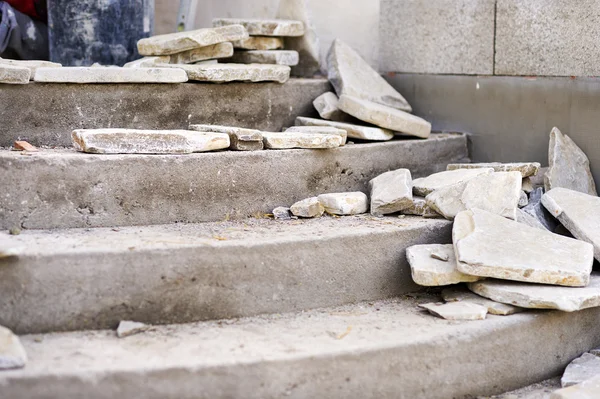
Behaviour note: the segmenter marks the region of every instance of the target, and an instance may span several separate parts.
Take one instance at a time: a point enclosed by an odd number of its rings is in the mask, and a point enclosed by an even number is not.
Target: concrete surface
[[[0,151],[0,208],[0,230],[16,227],[31,229],[162,224],[178,222],[201,222],[243,218],[261,213],[269,213],[277,206],[289,206],[304,198],[332,192],[368,191],[368,181],[386,171],[402,168],[410,169],[415,178],[444,170],[448,163],[460,162],[468,157],[466,136],[457,134],[438,134],[427,140],[395,140],[382,143],[347,145],[341,148],[325,150],[295,150],[244,152],[222,152],[182,155],[99,155],[78,153],[73,150],[43,150],[31,156],[12,151]]]
[[[85,329],[115,328],[121,319],[154,324],[178,323],[294,311],[390,297],[418,289],[411,279],[404,249],[415,244],[451,242],[451,223],[443,220],[411,218],[357,216],[290,221],[254,220],[184,225],[43,231],[25,231],[19,236],[0,235],[3,245],[27,248],[20,257],[0,259],[0,324],[20,334]]]
[[[493,394],[545,379],[558,374],[569,361],[600,343],[600,331],[596,328],[600,308],[571,314],[548,312],[530,312],[507,317],[489,316],[487,320],[470,322],[450,322],[436,318],[417,308],[418,304],[437,300],[437,296],[417,295],[406,298],[291,314],[235,320],[155,327],[151,331],[119,340],[114,331],[95,331],[29,336],[21,337],[30,358],[29,365],[23,370],[0,373],[0,388],[6,398],[71,398],[108,399],[123,397],[155,399],[243,398],[396,398],[400,399],[461,398]]]
[[[491,397],[481,397],[477,399],[549,399],[551,393],[557,390],[561,389],[561,377],[556,377],[537,383],[503,394]]]
[[[326,79],[291,79],[286,84],[270,83],[233,83],[225,84],[191,83],[171,85],[147,84],[143,85],[129,84],[84,85],[70,84],[54,84],[2,85],[0,92],[0,147],[10,146],[16,140],[25,140],[35,145],[60,146],[71,146],[70,134],[75,129],[112,128],[159,129],[163,130],[184,129],[190,124],[215,124],[262,129],[269,131],[281,131],[282,127],[294,125],[295,117],[299,115],[318,116],[311,103],[315,98],[332,89]]]
[[[380,69],[385,72],[407,72],[449,74],[494,74],[494,34],[495,0],[381,0],[380,44]]]

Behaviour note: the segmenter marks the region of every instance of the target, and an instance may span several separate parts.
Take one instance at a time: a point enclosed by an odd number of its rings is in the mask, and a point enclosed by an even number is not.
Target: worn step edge
[[[178,323],[294,311],[390,297],[415,290],[404,251],[408,246],[427,243],[449,243],[451,239],[451,222],[439,219],[356,216],[284,222],[269,220],[122,228],[117,231],[107,228],[54,231],[26,231],[17,236],[0,233],[2,245],[26,248],[23,256],[0,259],[0,324],[22,333],[114,328],[120,320],[133,320],[157,324]]]
[[[21,337],[30,359],[25,369],[0,373],[0,389],[4,397],[111,399],[115,397],[174,398],[180,399],[223,398],[306,398],[313,397],[342,398],[398,398],[402,399],[459,398],[496,394],[555,376],[574,358],[600,343],[600,331],[596,327],[600,312],[598,308],[572,313],[533,311],[508,317],[490,316],[484,321],[450,322],[438,319],[418,309],[417,304],[437,300],[429,295],[290,314],[194,324],[154,327],[150,331],[119,340],[113,331],[90,331]]]
[[[177,222],[195,223],[220,221],[229,218],[243,218],[260,213],[269,213],[277,206],[289,206],[301,199],[331,192],[360,191],[367,193],[369,180],[386,171],[408,167],[416,178],[442,170],[449,164],[468,158],[466,135],[459,134],[438,134],[427,140],[398,140],[382,143],[348,145],[341,148],[326,150],[297,150],[242,152],[221,152],[175,156],[153,155],[97,155],[77,153],[71,150],[47,150],[31,155],[10,151],[0,151],[0,222],[0,229],[20,228],[37,229],[167,224]]]

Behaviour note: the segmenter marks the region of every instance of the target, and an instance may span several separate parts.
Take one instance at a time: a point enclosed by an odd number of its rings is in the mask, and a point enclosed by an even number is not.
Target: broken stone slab
[[[563,388],[565,388],[576,385],[595,377],[600,377],[600,359],[599,357],[589,353],[585,353],[580,357],[572,361],[567,367],[561,379],[561,384]]]
[[[349,193],[337,193],[323,194],[318,196],[318,200],[323,206],[325,210],[328,214],[339,215],[357,215],[366,213],[368,209],[368,198],[363,192],[351,192]]]
[[[494,169],[495,172],[509,172],[516,171],[521,173],[523,178],[526,178],[537,174],[541,166],[540,164],[535,162],[521,163],[472,163],[450,164],[447,166],[447,170],[467,169],[490,168]]]
[[[346,95],[342,95],[339,99],[338,106],[342,111],[358,119],[386,129],[421,138],[429,138],[431,131],[431,124],[423,119],[419,117],[397,109],[370,101]]]
[[[458,271],[454,250],[452,245],[430,244],[432,245],[418,245],[407,248],[406,252],[407,258],[411,268],[412,278],[416,284],[429,287],[450,285],[465,282],[475,282],[482,278],[464,274]],[[441,257],[448,257],[447,261],[436,259]]]
[[[189,129],[194,131],[210,133],[224,133],[229,135],[230,141],[230,149],[240,151],[251,151],[262,150],[264,147],[262,132],[258,130],[235,127],[231,127],[215,125],[190,125]]]
[[[230,59],[230,62],[242,64],[269,64],[293,66],[297,65],[299,62],[299,55],[297,51],[283,50],[251,50],[249,51],[238,51],[234,53]]]
[[[31,76],[31,70],[27,67],[8,65],[4,64],[0,64],[0,84],[28,84],[30,80]]]
[[[247,39],[249,37],[248,33],[244,27],[240,25],[233,25],[229,24],[228,26],[201,29],[154,36],[142,39],[138,41],[137,45],[139,53],[146,56],[165,55],[171,55],[194,49],[213,45],[218,43],[229,42]]]
[[[410,215],[421,216],[425,218],[442,218],[442,216],[436,212],[428,205],[425,197],[413,196],[413,200],[411,206],[401,211],[402,214],[406,215]]]
[[[520,196],[518,203],[518,207],[521,208],[523,208],[527,206],[529,202],[529,198],[526,192],[522,190]],[[522,188],[522,183],[521,186]]]
[[[542,204],[549,212],[553,216],[559,220],[562,225],[575,237],[580,240],[587,242],[593,245],[596,260],[600,260],[600,198],[564,188],[555,188],[545,194],[542,198]]]
[[[528,213],[527,213],[522,209],[518,209],[517,212],[517,217],[515,220],[519,223],[527,225],[527,226],[539,229],[546,231],[548,231],[548,229],[535,217]]]
[[[273,210],[273,215],[276,220],[291,220],[292,216],[290,208],[284,207],[278,207]]]
[[[445,304],[439,303],[433,303],[418,305],[420,307],[427,310],[432,314],[447,320],[461,321],[484,320],[488,312],[486,307],[477,304],[466,302],[453,302]]]
[[[332,92],[327,92],[318,97],[313,101],[313,105],[319,114],[323,119],[335,121],[343,121],[346,116],[338,107],[339,98]]]
[[[333,127],[317,126],[292,126],[294,127],[287,128],[284,132],[292,133],[296,132],[297,133],[323,134],[330,135],[339,135],[342,139],[342,146],[346,144],[347,140],[347,131],[345,130]]]
[[[256,36],[252,36],[246,39],[232,42],[235,49],[250,50],[278,50],[284,48],[284,42],[283,38],[278,37]]]
[[[18,60],[6,59],[0,58],[0,65],[5,65],[28,68],[30,71],[30,80],[32,80],[38,68],[59,68],[63,66],[61,64],[47,61],[39,60]]]
[[[302,149],[323,149],[336,148],[341,146],[343,141],[342,137],[338,134],[333,135],[329,134],[305,133],[289,132],[276,133],[275,132],[263,132],[263,139],[265,148],[270,149],[291,149],[295,148]]]
[[[564,188],[595,196],[597,196],[596,186],[590,169],[589,160],[585,154],[568,135],[563,134],[558,128],[554,128],[550,134],[549,157],[549,168],[545,175],[545,188],[547,192],[555,188]]]
[[[529,198],[529,202],[527,206],[521,209],[526,213],[537,220],[544,228],[550,231],[554,232],[558,225],[556,220],[545,208],[542,203],[542,198],[544,194],[544,189],[540,187],[531,192]]]
[[[148,68],[159,67],[170,62],[170,56],[152,56],[150,57],[144,57],[134,61],[127,63],[122,67],[126,68]]]
[[[73,146],[79,151],[97,154],[185,154],[199,152],[204,152],[225,149],[230,146],[229,135],[221,133],[205,133],[183,130],[169,130],[165,131],[153,130],[119,129],[83,129],[72,131]]]
[[[172,65],[173,68],[182,68],[186,73],[190,81],[195,81],[221,83],[236,81],[249,82],[276,81],[274,82],[284,83],[289,79],[290,73],[290,67],[281,65],[259,64],[222,64],[217,64]]]
[[[349,138],[355,139],[375,141],[386,141],[391,140],[395,136],[392,131],[375,127],[369,127],[334,121],[321,120],[312,118],[302,117],[297,117],[295,122],[297,126],[326,126],[338,128],[346,131]]]
[[[304,24],[300,21],[279,19],[249,19],[227,18],[215,18],[212,22],[214,28],[236,25],[241,25],[246,29],[250,36],[257,36],[296,37],[303,36],[305,32]],[[233,39],[237,41],[241,39]]]
[[[549,399],[595,399],[600,397],[600,376],[598,376],[585,381],[580,384],[558,390],[552,393],[549,397]]]
[[[227,42],[207,46],[193,49],[170,55],[168,63],[173,64],[191,64],[202,61],[215,59],[228,58],[234,55],[233,43]]]
[[[473,209],[459,213],[454,221],[453,234],[453,242],[458,264],[458,270],[469,275],[542,284],[549,284],[573,287],[584,287],[589,283],[593,262],[593,248],[591,244],[561,236],[524,225],[489,212],[478,209]]]
[[[369,182],[371,197],[371,214],[377,216],[395,213],[405,210],[413,205],[412,182],[411,172],[407,169],[399,169],[397,170],[384,173],[376,177]]]
[[[118,326],[117,331],[117,335],[119,338],[123,338],[137,334],[147,331],[151,327],[148,325],[143,323],[131,321],[121,321]]]
[[[319,217],[323,215],[325,211],[324,207],[317,197],[313,197],[297,202],[290,207],[290,210],[294,216],[306,218],[312,218]]]
[[[444,289],[442,292],[442,298],[447,302],[467,302],[476,304],[487,308],[489,314],[505,316],[523,312],[525,309],[511,305],[497,302],[488,299],[480,296],[462,287]]]
[[[413,180],[413,190],[415,195],[424,197],[437,190],[463,182],[465,182],[479,176],[492,174],[495,171],[489,167],[484,169],[475,169],[471,170],[467,169],[463,169],[451,171],[445,171],[433,174],[427,177]]]
[[[130,68],[108,67],[65,67],[61,68],[39,68],[36,73],[34,79],[36,82],[59,83],[67,83],[90,84],[101,83],[105,84],[112,83],[179,83],[188,82],[187,74],[182,69],[172,68]]]
[[[355,51],[345,43],[338,39],[335,39],[330,49],[327,57],[328,71],[328,78],[334,87],[338,96],[346,95],[367,100],[403,111],[412,112],[412,108],[403,96],[399,93]]]
[[[20,369],[26,366],[27,360],[27,354],[18,337],[12,331],[0,325],[0,370]]]

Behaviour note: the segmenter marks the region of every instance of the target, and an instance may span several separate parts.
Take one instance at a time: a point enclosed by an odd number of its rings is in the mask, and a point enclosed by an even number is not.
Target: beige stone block
[[[251,50],[279,50],[284,48],[284,42],[283,38],[278,37],[258,36],[250,36],[249,38],[242,40],[233,42],[234,49]]]
[[[285,37],[290,36],[292,37],[303,36],[305,32],[304,24],[300,21],[293,20],[273,19],[252,19],[230,18],[217,18],[212,21],[214,28],[235,25],[242,25],[248,32],[252,36],[270,36]]]
[[[235,127],[231,127],[215,125],[190,125],[188,129],[195,131],[203,132],[224,133],[229,135],[230,139],[230,149],[240,151],[250,151],[261,150],[264,148],[262,132],[258,130]]]
[[[61,64],[47,61],[39,60],[18,60],[6,59],[0,58],[0,65],[6,65],[29,68],[31,72],[30,80],[32,80],[38,68],[58,68],[63,66]]]
[[[31,76],[31,70],[26,67],[3,64],[0,64],[0,84],[28,84],[30,80]]]
[[[413,205],[412,182],[411,172],[407,169],[399,169],[397,170],[384,173],[376,177],[369,182],[371,197],[371,214],[378,216],[395,213],[405,210]]]
[[[212,45],[193,49],[170,55],[168,64],[190,64],[206,60],[226,58],[231,57],[234,53],[233,45],[229,42],[225,42]]]
[[[294,216],[306,218],[313,218],[323,216],[325,209],[317,197],[312,197],[297,202],[290,207],[290,210]]]
[[[436,212],[428,205],[425,197],[413,196],[413,200],[411,206],[401,211],[402,214],[407,215],[421,216],[425,218],[442,218],[443,216]]]
[[[263,136],[265,148],[272,149],[291,149],[295,148],[304,149],[327,149],[340,147],[342,144],[342,138],[339,134],[332,135],[309,133],[288,133],[284,132],[280,133],[272,132],[263,132]]]
[[[454,164],[450,164],[447,166],[447,170],[468,169],[475,169],[482,168],[487,169],[491,168],[496,172],[509,172],[516,171],[521,173],[523,178],[527,178],[536,175],[541,167],[540,163],[530,162],[528,163],[472,163]]]
[[[257,64],[219,64],[173,65],[173,67],[182,68],[187,74],[189,80],[194,81],[221,83],[236,81],[253,82],[274,81],[280,83],[284,83],[289,79],[290,73],[290,67],[281,65]]]
[[[366,213],[368,209],[368,198],[363,192],[351,192],[349,193],[337,193],[323,194],[318,196],[318,200],[323,206],[325,210],[328,214],[339,215],[357,215]]]
[[[269,64],[293,66],[297,65],[299,62],[299,52],[287,50],[251,50],[249,51],[236,51],[231,58],[231,62],[243,64]]]

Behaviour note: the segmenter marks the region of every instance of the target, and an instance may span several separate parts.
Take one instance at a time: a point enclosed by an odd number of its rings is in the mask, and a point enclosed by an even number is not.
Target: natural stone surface
[[[489,169],[478,169],[470,170],[464,169],[453,171],[446,171],[437,173],[424,178],[416,179],[413,182],[413,190],[415,195],[422,196],[426,196],[439,189],[457,184],[458,183],[465,182],[481,175],[488,175],[494,172],[490,167]]]
[[[146,68],[159,67],[164,64],[168,64],[170,61],[170,56],[151,56],[147,57],[144,57],[134,61],[127,63],[122,67],[126,68]]]
[[[29,83],[31,76],[31,71],[28,67],[0,64],[0,84],[25,84]]]
[[[229,135],[221,133],[205,133],[182,130],[165,131],[123,129],[82,129],[73,131],[72,135],[74,147],[79,151],[97,154],[183,154],[227,149],[230,145]]]
[[[538,218],[526,212],[521,209],[517,209],[516,218],[515,220],[520,223],[524,224],[530,227],[541,229],[547,231],[549,230],[540,222]]]
[[[545,175],[545,187],[546,191],[560,187],[585,193],[591,195],[597,196],[596,186],[591,172],[588,158],[585,154],[568,135],[563,134],[558,128],[554,128],[550,133],[549,156],[549,168]]]
[[[18,60],[6,59],[0,58],[0,66],[8,65],[12,66],[21,67],[29,68],[31,72],[30,76],[32,80],[38,68],[55,68],[62,67],[62,64],[47,61],[39,60]]]
[[[169,56],[169,64],[189,64],[207,60],[226,58],[231,57],[234,53],[233,45],[229,42],[226,42],[193,49],[173,54]]]
[[[422,216],[426,218],[442,218],[442,216],[436,212],[428,205],[425,197],[413,196],[412,205],[402,211],[402,214],[411,215]]]
[[[398,170],[387,172],[374,178],[369,182],[371,198],[371,214],[378,216],[395,213],[409,208],[413,205],[412,180],[410,169],[399,169]]]
[[[529,200],[527,193],[525,191],[521,191],[520,197],[518,203],[518,207],[521,208],[528,206]]]
[[[348,138],[375,141],[386,141],[391,140],[395,136],[392,131],[375,127],[369,127],[333,121],[322,120],[304,117],[296,117],[296,125],[301,126],[326,126],[338,128],[346,131]]]
[[[350,193],[337,193],[323,194],[318,196],[318,200],[323,206],[327,213],[335,215],[356,215],[366,213],[368,210],[368,198],[363,192],[352,192]]]
[[[338,104],[339,100],[336,94],[332,92],[327,92],[316,98],[313,103],[314,106],[321,118],[328,120],[337,121],[342,121],[344,117],[344,113],[338,108]]]
[[[547,230],[553,232],[554,232],[558,225],[556,220],[545,208],[542,203],[542,198],[544,194],[544,189],[540,187],[535,190],[530,194],[529,199],[529,204],[521,210],[533,218]]]
[[[129,68],[107,67],[65,67],[61,68],[39,68],[36,73],[34,79],[36,82],[59,83],[162,83],[182,83],[188,80],[186,73],[182,70],[177,68]]]
[[[412,279],[418,284],[422,286],[443,286],[465,282],[472,282],[480,280],[481,278],[464,274],[458,271],[453,246],[451,245],[430,244],[432,245],[420,245],[409,247],[406,252],[407,259],[411,267]],[[448,257],[447,261],[434,258],[434,253],[439,258],[441,254]]]
[[[248,32],[252,36],[259,36],[296,37],[303,36],[305,32],[304,24],[300,21],[292,20],[275,19],[271,20],[249,19],[217,18],[212,21],[214,27],[224,27],[232,25],[242,25]],[[241,39],[233,39],[237,41]]]
[[[429,138],[431,131],[431,124],[423,119],[403,111],[373,102],[355,97],[351,97],[347,95],[342,95],[339,100],[338,106],[343,111],[363,121],[373,124],[377,126],[420,138]]]
[[[190,130],[201,132],[216,133],[225,133],[229,135],[230,141],[230,149],[241,151],[249,151],[262,150],[264,147],[262,132],[258,130],[224,126],[212,125],[192,125],[188,126]]]
[[[549,396],[549,399],[595,399],[600,397],[600,376],[598,376],[588,380],[577,385],[566,388],[561,389],[554,392]]]
[[[138,50],[141,55],[170,55],[202,47],[210,46],[219,43],[248,39],[248,33],[242,25],[230,25],[216,28],[210,28],[160,35],[138,40]]]
[[[561,236],[530,227],[483,210],[475,209],[462,212],[455,219],[453,230],[453,239],[458,265],[458,270],[469,275],[544,284],[550,284],[573,287],[584,287],[589,283],[593,262],[593,248],[591,244]]]
[[[337,134],[302,133],[294,133],[296,132],[287,133],[263,132],[264,147],[270,149],[290,149],[294,148],[313,149],[324,149],[340,147],[342,145],[343,139],[341,135]]]
[[[232,42],[235,49],[250,50],[278,50],[284,48],[284,42],[283,38],[278,37],[256,36],[252,36],[246,39]]]
[[[283,50],[252,50],[248,51],[236,51],[230,60],[234,63],[247,64],[269,64],[293,66],[298,65],[299,61],[299,55],[297,51]]]
[[[294,216],[309,218],[319,217],[323,215],[325,211],[324,207],[317,197],[313,197],[311,198],[305,199],[295,203],[290,208],[290,210]]]
[[[582,193],[562,188],[555,188],[545,194],[542,198],[542,203],[547,210],[575,237],[580,240],[587,242],[593,245],[596,260],[600,260],[600,198]]]
[[[291,212],[290,208],[284,207],[278,207],[273,210],[273,215],[276,220],[291,220]]]
[[[465,321],[474,320],[484,320],[488,312],[486,307],[477,304],[466,302],[452,302],[447,304],[439,303],[432,303],[419,305],[419,307],[427,310],[432,314],[447,320]]]
[[[492,168],[496,172],[509,172],[516,171],[521,173],[524,179],[525,178],[536,175],[538,172],[541,166],[539,163],[532,162],[530,163],[481,163],[459,164],[448,164],[447,170],[467,169],[488,168]]]
[[[172,65],[176,68],[182,68],[187,74],[189,80],[194,81],[222,83],[236,81],[245,81],[254,82],[273,81],[283,83],[289,79],[290,73],[290,67],[281,65],[257,64],[197,64],[193,65]]]
[[[27,360],[27,355],[18,337],[10,330],[0,325],[0,371],[3,370],[17,369],[25,367]]]
[[[528,178],[524,178],[522,182],[522,188],[525,193],[529,194],[535,190],[535,188],[532,181],[530,177],[526,177]]]
[[[143,323],[131,321],[121,321],[118,326],[117,331],[117,335],[119,338],[123,338],[137,334],[148,330],[151,327],[148,325]]]
[[[589,353],[585,353],[580,357],[571,362],[566,369],[562,377],[561,382],[562,387],[565,388],[576,385],[595,377],[600,377],[600,358],[597,356]]]
[[[473,303],[487,308],[489,314],[504,316],[519,313],[524,311],[524,309],[512,305],[496,302],[475,294],[465,288],[461,287],[459,288],[447,288],[442,291],[442,298],[447,302],[464,302]]]
[[[335,135],[339,135],[342,139],[342,146],[346,144],[347,140],[347,134],[346,130],[341,129],[333,127],[321,126],[294,126],[285,130],[285,132],[290,133],[301,133],[316,134]]]
[[[412,108],[408,103],[405,98],[383,79],[379,73],[374,70],[349,46],[337,38],[333,43],[327,57],[328,69],[328,78],[334,87],[339,96],[346,95],[370,101],[407,112],[412,112]]]

